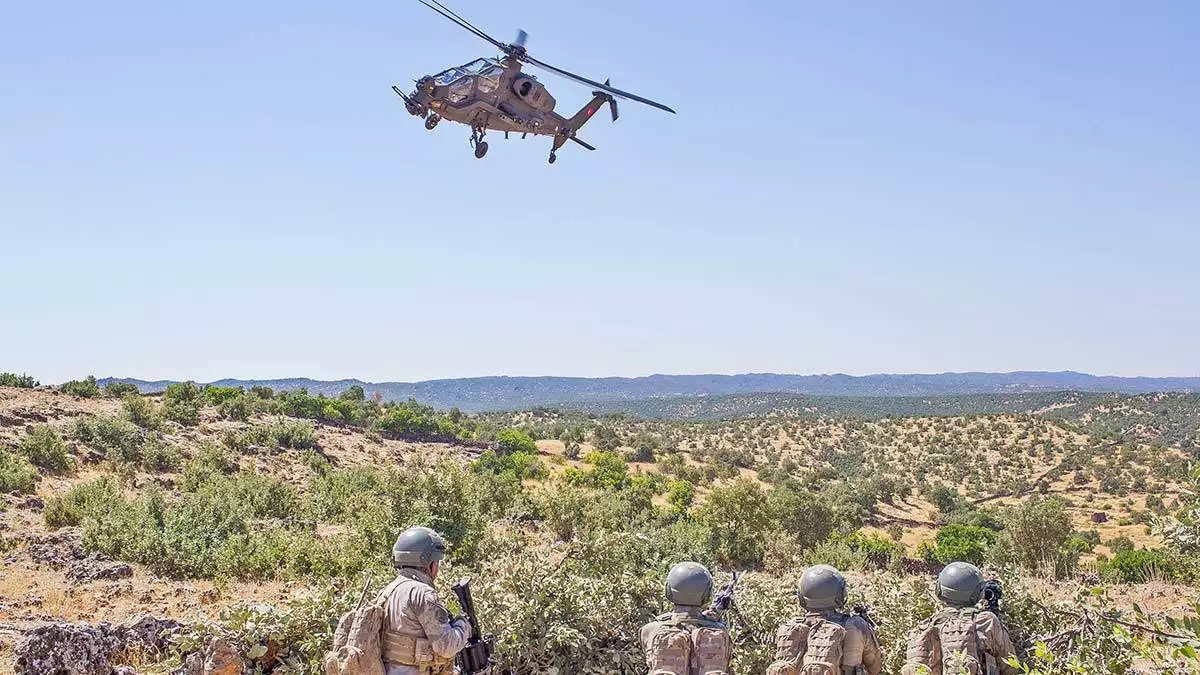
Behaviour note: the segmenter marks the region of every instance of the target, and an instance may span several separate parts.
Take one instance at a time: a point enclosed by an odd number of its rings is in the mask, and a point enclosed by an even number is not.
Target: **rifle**
[[[878,627],[877,623],[871,615],[869,606],[863,603],[857,603],[853,605],[852,610],[854,614],[864,619],[873,630]]]
[[[999,605],[1003,594],[1000,581],[994,579],[985,582],[983,589],[983,599],[987,605],[987,610],[999,616],[1000,612]]]
[[[495,639],[493,635],[482,636],[479,625],[469,585],[471,577],[465,577],[453,585],[452,589],[456,596],[461,610],[465,613],[471,628],[471,636],[466,645],[455,657],[456,664],[461,674],[468,675],[484,671],[492,665],[491,658],[494,648]]]
[[[741,572],[734,572],[731,581],[724,585],[711,602],[708,611],[716,616],[720,617],[733,605],[734,599],[734,588],[740,576]]]

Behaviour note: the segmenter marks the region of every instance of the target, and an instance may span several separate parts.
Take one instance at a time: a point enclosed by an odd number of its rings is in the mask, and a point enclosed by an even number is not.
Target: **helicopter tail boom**
[[[573,133],[583,126],[601,107],[605,102],[609,102],[613,121],[617,121],[618,115],[617,108],[615,99],[610,95],[604,92],[593,92],[593,98],[573,116],[568,121],[567,125],[571,133]]]

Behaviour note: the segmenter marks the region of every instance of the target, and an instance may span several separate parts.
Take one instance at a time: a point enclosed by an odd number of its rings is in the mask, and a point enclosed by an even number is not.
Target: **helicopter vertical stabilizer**
[[[573,133],[580,128],[602,107],[605,102],[609,102],[613,121],[617,121],[618,115],[615,98],[605,92],[599,91],[595,91],[591,100],[573,116],[568,121],[569,130]]]

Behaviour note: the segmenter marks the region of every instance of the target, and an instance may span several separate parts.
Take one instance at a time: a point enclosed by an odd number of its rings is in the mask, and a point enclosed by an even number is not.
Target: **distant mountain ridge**
[[[713,396],[774,393],[814,396],[884,397],[915,396],[948,396],[970,394],[1010,394],[1062,391],[1137,394],[1161,392],[1200,392],[1200,377],[1133,377],[1099,376],[1071,371],[1052,372],[1022,371],[1006,373],[971,372],[930,374],[824,375],[801,375],[762,373],[727,375],[656,375],[629,378],[621,377],[590,378],[545,376],[525,377],[494,376],[412,382],[367,382],[355,379],[327,381],[299,378],[255,380],[225,379],[210,383],[223,386],[267,386],[277,390],[307,389],[309,393],[335,395],[354,385],[362,386],[369,395],[377,391],[387,400],[415,399],[438,408],[457,407],[466,412],[478,412],[521,409],[536,406],[561,406],[605,404],[606,409],[620,407],[613,404],[659,398]],[[101,384],[112,380],[136,383],[143,392],[161,391],[173,381],[150,381],[127,378],[103,378]]]

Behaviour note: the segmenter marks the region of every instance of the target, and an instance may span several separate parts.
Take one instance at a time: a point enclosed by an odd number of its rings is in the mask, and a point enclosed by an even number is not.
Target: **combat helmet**
[[[400,533],[392,549],[392,560],[395,568],[411,567],[422,569],[427,568],[432,562],[443,559],[447,550],[447,546],[444,538],[431,528],[420,526],[413,526]]]
[[[665,587],[667,598],[675,605],[694,607],[703,606],[710,600],[714,583],[712,576],[706,567],[696,562],[685,561],[675,564],[670,570],[667,576]]]
[[[810,611],[816,612],[840,609],[846,602],[847,589],[845,578],[836,568],[823,564],[808,567],[802,575],[799,583],[798,596],[801,606]]]
[[[937,577],[937,597],[948,605],[955,607],[968,607],[978,603],[983,592],[984,578],[982,572],[974,565],[964,562],[952,562],[944,567]]]

